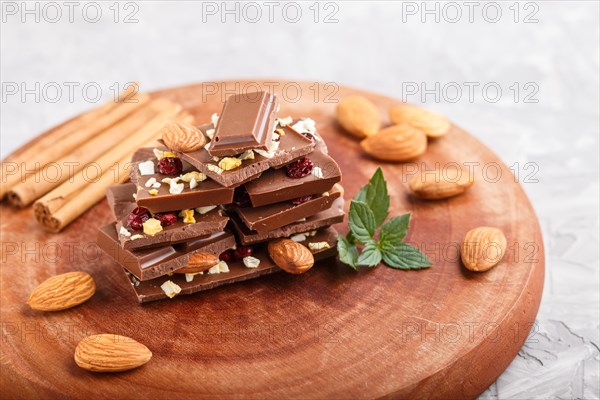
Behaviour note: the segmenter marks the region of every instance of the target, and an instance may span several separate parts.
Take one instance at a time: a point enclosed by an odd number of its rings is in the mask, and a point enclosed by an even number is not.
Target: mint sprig
[[[389,212],[390,199],[382,170],[378,168],[368,184],[360,190],[351,202],[349,212],[349,223],[350,231],[346,237],[339,235],[337,246],[340,261],[357,270],[362,266],[375,267],[383,261],[387,266],[397,269],[421,269],[431,266],[431,262],[418,248],[403,242],[409,227],[410,213],[395,217],[385,222]],[[379,234],[375,235],[380,227]]]

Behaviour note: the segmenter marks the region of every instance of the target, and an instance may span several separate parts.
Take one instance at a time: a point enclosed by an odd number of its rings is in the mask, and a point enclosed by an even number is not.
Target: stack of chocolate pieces
[[[159,148],[140,148],[133,156],[129,183],[110,187],[106,195],[115,221],[99,230],[98,245],[121,265],[139,301],[146,302],[209,289],[221,285],[253,278],[281,270],[268,255],[267,245],[270,241],[288,238],[307,247],[316,261],[335,255],[337,234],[332,225],[343,221],[343,189],[339,184],[342,174],[337,164],[328,154],[327,148],[312,119],[275,118],[279,106],[275,96],[264,91],[231,96],[227,99],[220,116],[214,115],[211,123],[197,127],[178,122],[171,123],[163,128]]]

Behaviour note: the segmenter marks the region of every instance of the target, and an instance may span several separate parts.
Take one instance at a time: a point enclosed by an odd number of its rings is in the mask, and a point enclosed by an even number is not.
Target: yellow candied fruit
[[[182,210],[179,214],[179,216],[183,218],[183,222],[186,223],[194,223],[196,222],[194,216],[194,210],[192,209],[184,209],[186,210]]]
[[[143,223],[143,232],[148,235],[153,236],[163,230],[162,227],[161,223],[158,219],[152,218],[150,218]]]
[[[184,182],[190,183],[193,178],[197,181],[195,182],[200,182],[205,180],[207,179],[206,175],[198,171],[194,171],[184,174],[180,179]]]
[[[242,160],[238,158],[232,157],[226,157],[220,160],[218,165],[221,169],[226,171],[231,170],[237,168],[242,165]]]
[[[163,154],[163,158],[170,158],[175,157],[177,156],[173,153],[168,151],[164,151]]]
[[[150,189],[148,192],[149,194],[154,196],[158,194],[158,190],[156,189]]]

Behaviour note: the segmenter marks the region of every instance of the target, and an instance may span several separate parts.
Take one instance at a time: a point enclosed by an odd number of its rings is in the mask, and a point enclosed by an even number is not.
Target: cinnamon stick
[[[2,169],[0,175],[0,199],[4,198],[8,191],[23,180],[25,174],[35,172],[50,163],[68,154],[81,145],[141,107],[149,101],[149,95],[136,93],[132,87],[119,96],[118,102],[111,102],[73,118],[64,124],[51,130],[26,148],[2,161]]]
[[[102,174],[99,179],[92,182],[84,176],[83,170],[74,175],[72,179],[63,183],[34,203],[34,213],[39,223],[47,230],[51,232],[59,232],[96,203],[104,198],[106,189],[109,186],[126,181],[128,177],[128,168],[133,152],[141,147],[155,146],[159,135],[159,130],[165,123],[174,118],[189,121],[191,117],[187,114],[176,115],[171,112],[163,111],[137,131],[129,138],[113,148],[110,152],[99,158],[96,162],[101,168]]]
[[[82,145],[70,153],[49,164],[34,174],[27,176],[24,180],[13,187],[8,193],[9,202],[13,205],[19,207],[27,206],[68,179],[74,174],[85,169],[104,153],[111,150],[115,143],[129,143],[145,139],[153,132],[147,133],[145,138],[136,137],[136,132],[145,125],[158,113],[165,111],[173,118],[180,110],[180,106],[165,99],[158,99],[146,104],[132,114]]]

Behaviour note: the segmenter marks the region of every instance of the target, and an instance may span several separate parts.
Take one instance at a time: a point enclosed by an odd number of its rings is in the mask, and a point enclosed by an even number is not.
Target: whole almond
[[[373,103],[364,97],[360,96],[351,96],[343,99],[339,102],[336,111],[338,123],[347,131],[351,134],[359,138],[367,137],[376,134],[380,128],[381,122],[379,112]]]
[[[473,176],[468,172],[460,168],[449,167],[451,168],[437,168],[433,170],[429,170],[423,171],[419,174],[414,176],[409,182],[409,186],[414,195],[422,199],[433,200],[448,198],[454,196],[464,193],[474,182]]]
[[[87,273],[79,271],[58,275],[48,279],[38,286],[31,294],[28,300],[29,306],[33,309],[41,311],[58,311],[70,308],[80,304],[86,301],[94,295],[96,288],[93,278]]]
[[[277,266],[289,273],[294,274],[300,274],[305,272],[314,266],[314,258],[312,252],[305,246],[299,243],[289,239],[279,239],[268,243],[268,253]]]
[[[507,240],[503,233],[500,229],[491,227],[480,227],[471,230],[467,233],[462,243],[461,250],[461,257],[464,265],[468,270],[481,272],[488,270],[497,265],[504,255],[507,247]]]
[[[414,127],[423,131],[428,137],[435,138],[443,136],[450,130],[451,124],[446,118],[434,112],[417,106],[406,104],[399,104],[401,105],[392,106],[389,111],[390,120],[395,124],[406,123]]]
[[[192,152],[201,149],[206,144],[206,140],[201,131],[192,125],[179,121],[171,121],[164,126],[160,131],[162,139],[166,146],[171,150],[179,152]]]
[[[112,334],[100,334],[87,337],[81,340],[77,346],[75,351],[74,358],[77,365],[82,368],[90,371],[101,372],[115,372],[131,370],[147,363],[152,358],[152,353],[147,347],[133,339],[123,336]]]
[[[215,265],[220,261],[216,255],[209,253],[197,253],[190,256],[188,260],[188,264],[184,267],[173,272],[183,274],[192,273],[196,273],[208,270]]]
[[[407,124],[401,124],[388,127],[374,135],[366,138],[361,143],[362,148],[370,155],[378,160],[399,162],[412,160],[424,153],[427,147],[427,137],[423,132]]]

